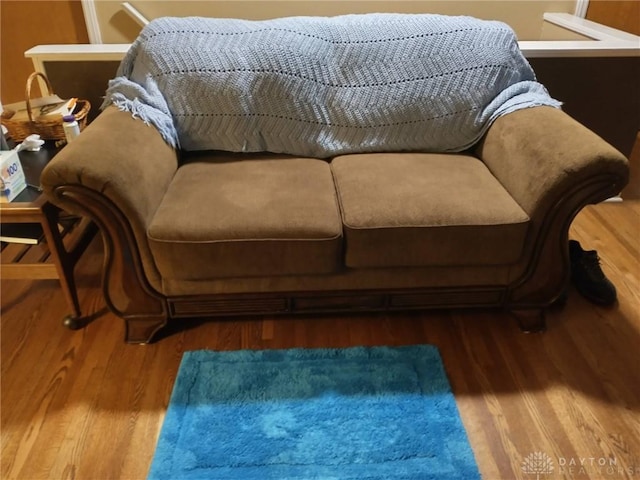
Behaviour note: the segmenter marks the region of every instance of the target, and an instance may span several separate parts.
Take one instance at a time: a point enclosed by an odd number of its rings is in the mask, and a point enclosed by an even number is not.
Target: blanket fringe
[[[107,90],[105,100],[102,105],[101,110],[112,104],[122,111],[130,112],[134,118],[138,118],[148,125],[154,126],[159,132],[164,140],[171,146],[176,149],[180,148],[180,143],[177,131],[173,122],[173,119],[166,104],[162,105],[158,103],[158,99],[164,98],[157,96],[151,99],[147,90],[141,86],[122,76],[119,76],[109,82],[109,86]]]

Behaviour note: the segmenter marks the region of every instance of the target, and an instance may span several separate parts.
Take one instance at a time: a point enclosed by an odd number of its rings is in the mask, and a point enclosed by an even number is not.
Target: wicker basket
[[[2,113],[1,119],[1,123],[7,128],[9,136],[16,142],[21,142],[27,137],[32,134],[39,134],[43,140],[60,140],[65,139],[62,117],[45,118],[39,117],[34,120],[31,103],[31,88],[33,80],[37,77],[41,77],[45,81],[50,95],[54,94],[50,83],[46,76],[40,72],[34,72],[27,79],[25,96],[28,119],[23,116],[20,120],[12,119],[16,112],[7,110]],[[86,125],[88,112],[90,111],[91,106],[89,101],[85,100],[78,100],[73,112],[81,131]]]

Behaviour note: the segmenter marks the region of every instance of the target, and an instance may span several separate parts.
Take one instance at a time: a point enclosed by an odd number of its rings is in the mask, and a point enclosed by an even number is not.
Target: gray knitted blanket
[[[116,78],[110,81],[103,107],[112,103],[155,126],[169,144],[187,150],[266,151],[324,158],[352,152],[413,151],[460,152],[476,143],[496,118],[518,109],[541,105],[560,106],[535,79],[534,73],[519,49],[514,32],[504,23],[469,18],[434,15],[370,14],[333,17],[295,17],[261,21],[198,18],[160,18],[145,27],[122,61]]]

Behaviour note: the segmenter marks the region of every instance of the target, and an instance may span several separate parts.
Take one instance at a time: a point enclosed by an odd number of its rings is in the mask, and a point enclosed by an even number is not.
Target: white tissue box
[[[17,152],[13,150],[11,151],[0,151],[0,175],[1,179],[0,190],[0,202],[5,203],[11,201],[26,188],[26,179]]]

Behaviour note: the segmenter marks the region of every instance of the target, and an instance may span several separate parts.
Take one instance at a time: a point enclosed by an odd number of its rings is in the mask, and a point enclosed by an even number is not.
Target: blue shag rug
[[[223,352],[205,351],[186,352],[183,357],[148,478],[152,479],[299,480],[377,480],[480,479],[479,473],[437,349],[427,345],[401,347],[359,347],[343,349],[303,349]]]

